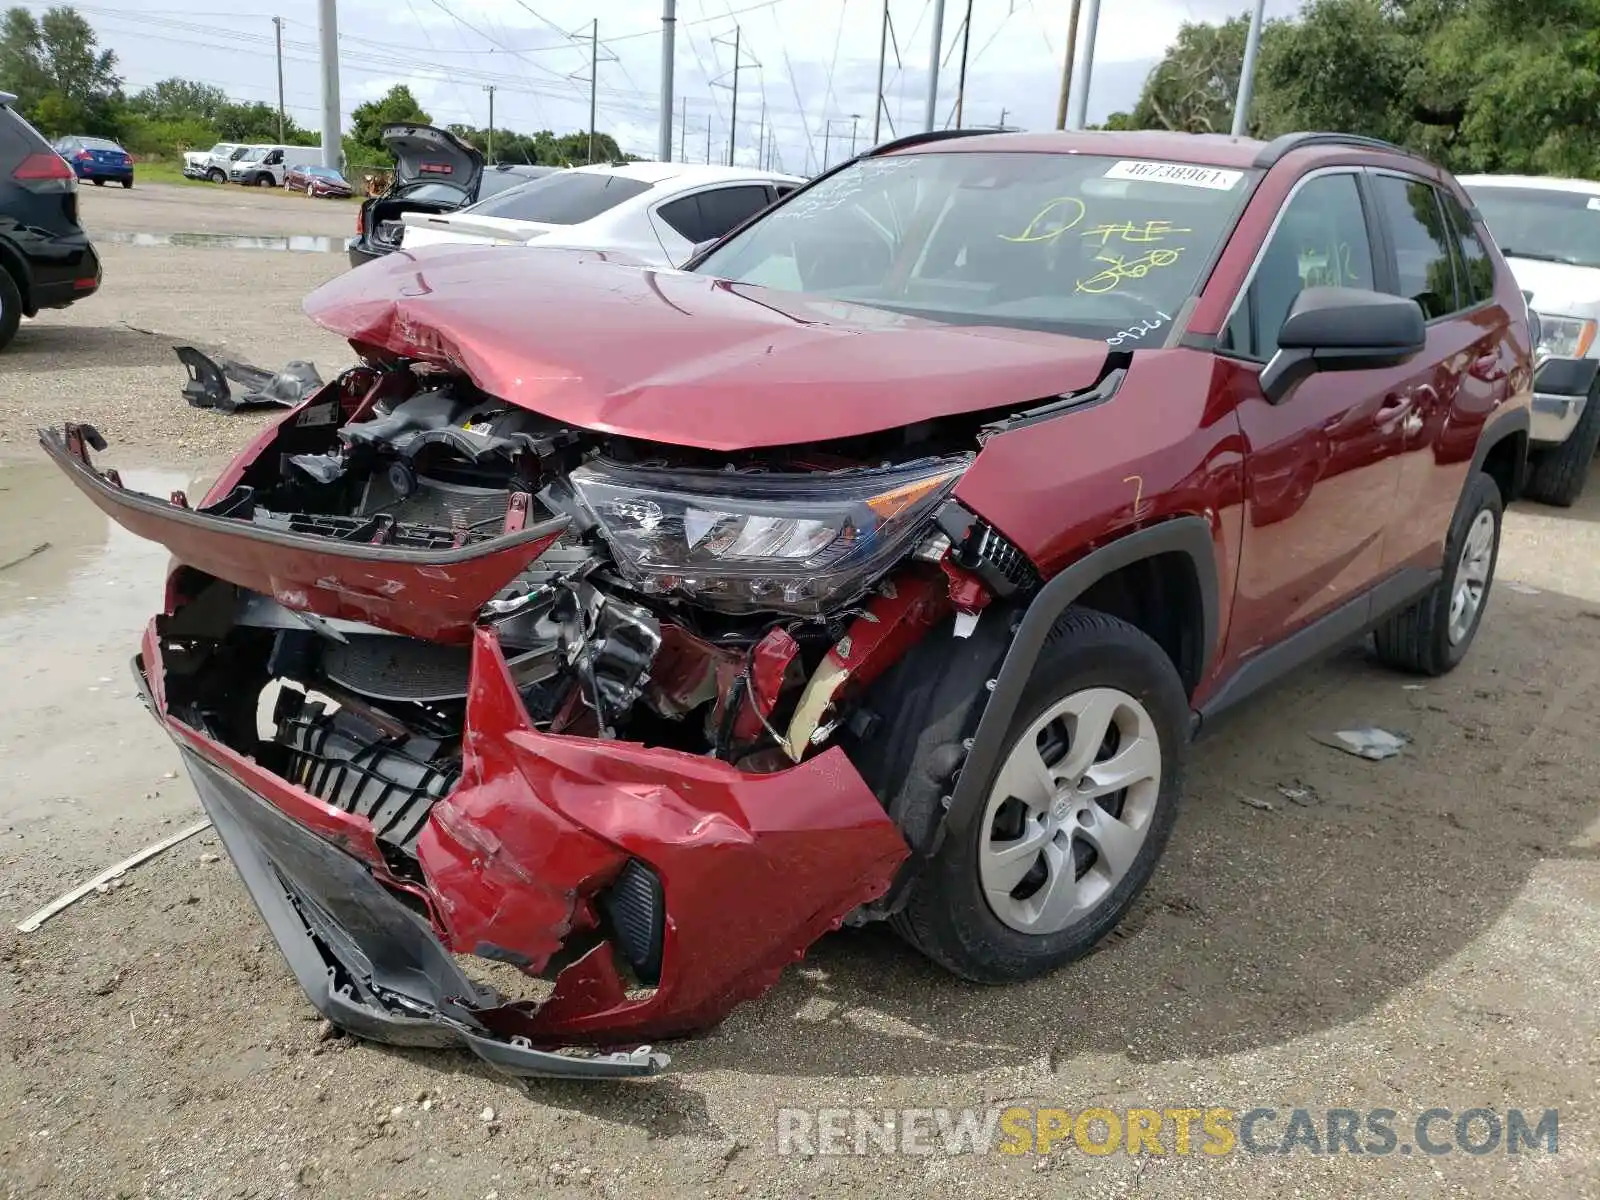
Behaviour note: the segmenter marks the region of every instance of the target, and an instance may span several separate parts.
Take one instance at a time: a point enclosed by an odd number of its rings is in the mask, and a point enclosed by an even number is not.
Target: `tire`
[[[4,349],[13,339],[19,327],[22,314],[22,298],[19,286],[5,267],[0,264],[0,351]]]
[[[1417,674],[1440,676],[1454,669],[1464,658],[1476,634],[1492,588],[1502,525],[1503,501],[1497,483],[1481,470],[1468,480],[1446,541],[1444,576],[1423,597],[1379,625],[1373,632],[1377,656],[1387,666]],[[1471,608],[1457,611],[1458,585],[1468,585],[1459,603]],[[1483,531],[1488,531],[1487,550],[1480,554]],[[1468,599],[1475,579],[1477,586],[1475,603]]]
[[[273,180],[270,175],[262,174],[256,177],[255,182],[256,186],[260,187],[273,186]]]
[[[1070,607],[1052,631],[1017,708],[998,766],[965,807],[951,810],[943,843],[892,926],[924,954],[958,976],[980,983],[1011,983],[1039,976],[1085,954],[1119,922],[1154,872],[1176,818],[1189,746],[1190,708],[1181,680],[1168,655],[1144,633],[1119,619],[1092,610]],[[1076,730],[1087,719],[1091,730],[1103,727],[1092,714],[1111,709],[1121,740],[1108,736],[1092,749],[1094,768],[1127,754],[1129,762],[1148,761],[1151,740],[1155,746],[1154,772],[1121,792],[1089,800],[1055,775],[1078,754]],[[1024,769],[1030,736],[1037,747],[1030,759],[1050,764],[1053,789],[1035,791],[1037,807],[1014,796],[1039,776]],[[1064,898],[1090,892],[1086,906],[1053,917],[1046,896],[1067,883],[1066,867],[1074,876]],[[1118,870],[1102,849],[1114,827],[1125,864]],[[1080,705],[1072,722],[1051,720],[1057,709]],[[1008,893],[1004,884],[1020,870],[1025,871]],[[1024,841],[1042,847],[1031,859]],[[1009,860],[993,848],[1011,846]],[[1146,746],[1137,752],[1130,733]],[[1008,777],[1023,786],[1005,788]],[[1029,909],[1039,917],[1030,927]]]
[[[94,187],[103,187],[107,181],[102,178],[92,178],[91,181]]]
[[[1529,471],[1524,493],[1529,499],[1557,507],[1571,507],[1583,492],[1600,439],[1600,387],[1591,390],[1578,424],[1566,441],[1557,446],[1533,450],[1529,455]]]
[[[206,178],[211,182],[218,184],[225,184],[228,178],[224,172],[217,168],[213,168],[207,172]]]
[[[132,189],[134,184],[132,179],[121,180],[121,186],[125,189]]]

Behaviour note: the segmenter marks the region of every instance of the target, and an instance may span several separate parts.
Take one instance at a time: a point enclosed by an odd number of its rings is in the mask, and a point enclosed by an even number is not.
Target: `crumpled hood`
[[[643,439],[720,451],[797,444],[870,433],[938,417],[1018,405],[1091,386],[1101,373],[1108,350],[1102,342],[1026,330],[948,325],[872,308],[618,262],[603,252],[514,247],[437,246],[398,252],[336,278],[306,297],[305,311],[318,324],[349,339],[356,348],[445,363],[463,372],[487,393],[570,424]]]

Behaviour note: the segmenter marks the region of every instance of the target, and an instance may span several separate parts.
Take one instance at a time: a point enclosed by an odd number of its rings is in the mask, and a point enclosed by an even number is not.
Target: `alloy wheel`
[[[993,914],[1011,929],[1037,936],[1053,934],[1088,915],[1129,874],[1151,829],[1160,791],[1163,759],[1159,735],[1151,715],[1137,699],[1117,688],[1096,687],[1074,692],[1053,704],[1020,735],[997,775],[983,817],[978,863],[981,887]]]
[[[1468,531],[1455,575],[1455,589],[1451,598],[1447,634],[1451,645],[1459,645],[1472,631],[1487,592],[1495,542],[1496,523],[1493,512],[1485,510],[1478,513]]]

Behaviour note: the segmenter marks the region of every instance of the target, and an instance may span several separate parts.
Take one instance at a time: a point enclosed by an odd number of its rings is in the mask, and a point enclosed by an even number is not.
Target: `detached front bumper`
[[[1548,447],[1562,444],[1573,434],[1584,412],[1600,366],[1600,359],[1547,359],[1535,371],[1530,433],[1530,443],[1535,446]]]

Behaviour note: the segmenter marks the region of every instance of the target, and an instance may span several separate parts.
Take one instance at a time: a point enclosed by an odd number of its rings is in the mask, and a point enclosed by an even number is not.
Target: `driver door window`
[[[1225,329],[1221,348],[1242,357],[1265,362],[1277,352],[1277,336],[1298,294],[1307,287],[1374,287],[1374,263],[1357,177],[1351,172],[1316,177],[1305,183],[1291,199],[1260,260],[1254,278]]]

